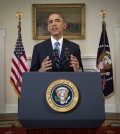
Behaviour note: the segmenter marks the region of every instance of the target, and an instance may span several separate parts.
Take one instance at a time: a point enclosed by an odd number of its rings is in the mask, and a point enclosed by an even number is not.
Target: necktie
[[[57,41],[54,45],[54,49],[57,49],[58,50],[58,54],[59,58],[60,58],[60,48],[59,47],[60,43],[58,42]],[[56,71],[60,71],[60,67],[61,63],[60,65],[60,59],[59,60],[58,57],[56,63],[55,61]]]
[[[56,46],[53,48],[58,50],[58,53],[60,59],[60,48],[59,47],[60,43],[58,42],[57,41],[54,45]]]

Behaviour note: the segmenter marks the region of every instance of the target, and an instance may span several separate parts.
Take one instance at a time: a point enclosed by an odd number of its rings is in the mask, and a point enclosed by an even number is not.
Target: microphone
[[[59,57],[58,52],[57,48],[56,50],[55,48],[53,51],[53,58],[55,62],[57,62]]]
[[[70,53],[68,48],[65,48],[65,52],[64,55],[65,61],[64,59],[65,62],[70,61]]]
[[[60,67],[61,63],[59,57],[58,51],[59,50],[55,49],[53,51],[53,58],[54,62],[53,65],[53,69],[56,71],[60,71]]]
[[[64,58],[61,62],[61,71],[68,71],[70,67],[70,53],[68,48],[65,48],[64,54]]]

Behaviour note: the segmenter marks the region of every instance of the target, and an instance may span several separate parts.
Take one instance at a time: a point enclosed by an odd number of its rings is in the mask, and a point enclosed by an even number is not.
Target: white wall
[[[17,110],[17,107],[16,109],[18,99],[16,94],[10,82],[9,77],[10,79],[11,60],[16,42],[18,29],[17,30],[18,20],[15,15],[17,11],[19,11],[23,12],[22,23],[22,38],[27,57],[31,57],[32,53],[33,47],[36,43],[41,42],[41,40],[33,40],[32,37],[32,4],[39,4],[46,3],[44,4],[53,3],[58,3],[62,4],[67,3],[73,3],[73,0],[22,0],[0,0],[0,27],[4,27],[6,29],[5,46],[5,70],[6,84],[5,82],[6,90],[6,108],[7,112],[13,112]],[[100,10],[104,8],[107,12],[106,18],[108,38],[109,38],[111,52],[113,63],[113,70],[114,68],[114,40],[114,36],[113,31],[114,25],[120,25],[120,11],[119,7],[120,3],[120,0],[74,0],[74,3],[85,3],[86,5],[86,39],[84,40],[72,40],[75,42],[79,44],[81,49],[82,55],[83,56],[96,56],[100,37],[102,25],[102,19],[100,15]],[[105,111],[115,112],[114,107],[115,109],[115,95],[114,95],[107,99],[106,98],[106,103],[108,108],[109,109]]]

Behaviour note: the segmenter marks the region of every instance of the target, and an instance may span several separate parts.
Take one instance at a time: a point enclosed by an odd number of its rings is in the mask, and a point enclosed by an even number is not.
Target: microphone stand
[[[70,56],[68,48],[65,49],[64,59],[62,61],[59,57],[58,54],[58,50],[56,49],[54,49],[53,53],[53,57],[55,64],[55,71],[62,72],[68,71],[70,66]],[[66,63],[66,67],[65,65]]]

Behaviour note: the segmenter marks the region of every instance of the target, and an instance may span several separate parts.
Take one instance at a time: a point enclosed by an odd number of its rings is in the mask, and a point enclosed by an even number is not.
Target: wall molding
[[[108,113],[116,113],[116,109],[115,111],[116,108],[116,105],[114,104],[105,104],[105,112]]]
[[[5,113],[18,113],[18,105],[17,104],[14,104],[10,105],[6,105],[5,111],[7,112]]]
[[[82,59],[83,66],[85,71],[97,71],[96,66],[96,56],[83,56],[81,57]],[[27,57],[27,63],[28,71],[30,69],[31,61],[31,57],[29,57],[31,56]]]
[[[83,66],[85,71],[91,71],[92,72],[97,71],[96,64],[96,56],[82,56],[82,60]]]

